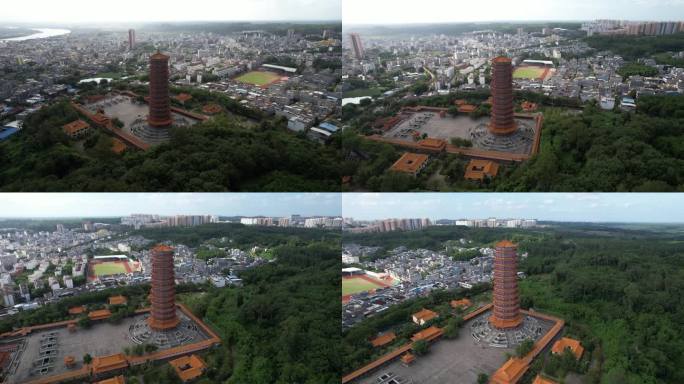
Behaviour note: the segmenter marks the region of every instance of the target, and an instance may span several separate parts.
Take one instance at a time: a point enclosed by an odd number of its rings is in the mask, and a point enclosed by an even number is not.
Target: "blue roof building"
[[[338,127],[332,124],[327,122],[324,122],[319,125],[319,128],[323,129],[332,133],[334,133],[338,131],[339,129]]]
[[[6,127],[0,127],[0,141],[3,141],[7,139],[11,136],[19,131],[19,129],[14,127],[8,127],[4,126]]]

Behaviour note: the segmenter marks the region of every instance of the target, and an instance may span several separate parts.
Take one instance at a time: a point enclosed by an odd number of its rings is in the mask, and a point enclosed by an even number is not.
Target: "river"
[[[18,37],[2,39],[0,41],[12,42],[10,41],[22,41],[47,38],[59,36],[66,35],[71,33],[71,31],[66,29],[53,29],[39,28],[35,28],[36,33],[30,35]]]

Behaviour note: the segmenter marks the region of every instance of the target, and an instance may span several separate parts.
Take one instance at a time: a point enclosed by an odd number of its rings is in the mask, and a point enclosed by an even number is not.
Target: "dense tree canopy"
[[[219,117],[187,129],[174,129],[170,142],[155,147],[146,152],[127,151],[121,156],[111,152],[111,139],[104,133],[98,135],[93,148],[77,149],[60,130],[62,125],[79,117],[67,103],[59,103],[45,108],[29,117],[22,132],[0,146],[0,161],[7,166],[0,169],[0,189],[8,191],[273,191],[336,191],[340,189],[338,154],[334,146],[326,147],[289,133],[281,120],[266,120],[254,127],[226,117]]]
[[[635,60],[664,52],[679,52],[684,50],[684,33],[672,34],[674,35],[656,36],[594,36],[586,38],[585,40],[589,46],[600,51],[608,50],[629,60]]]
[[[541,153],[499,180],[495,189],[503,191],[671,191],[684,189],[684,120],[677,108],[683,103],[684,97],[644,97],[639,99],[640,107],[639,113],[619,113],[602,111],[594,104],[587,105],[582,114],[569,114],[559,110],[549,110],[545,112],[545,118]]]

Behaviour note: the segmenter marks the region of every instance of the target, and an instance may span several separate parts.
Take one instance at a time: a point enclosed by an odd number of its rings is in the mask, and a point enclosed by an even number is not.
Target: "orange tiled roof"
[[[410,339],[415,342],[421,340],[425,340],[430,341],[442,335],[443,331],[442,329],[435,326],[431,326],[415,334]]]
[[[215,104],[207,104],[202,108],[203,113],[210,114],[216,114],[222,111],[222,109],[219,105]]]
[[[97,382],[96,384],[124,384],[126,383],[125,379],[123,375],[119,375],[108,379]]]
[[[181,380],[185,382],[192,380],[202,375],[205,369],[206,369],[206,365],[202,359],[196,355],[192,355],[190,356],[184,356],[177,359],[171,360],[169,363],[174,369]]]
[[[127,148],[126,144],[124,143],[120,140],[116,138],[112,138],[112,151],[117,154],[120,154],[124,152]]]
[[[497,243],[496,243],[495,247],[503,247],[505,248],[516,247],[516,245],[510,241],[508,240],[502,240]]]
[[[127,303],[127,299],[126,297],[121,295],[116,295],[118,296],[112,296],[108,298],[108,301],[109,305],[123,305]]]
[[[149,57],[152,59],[169,59],[169,56],[165,55],[159,51],[157,51],[157,52]]]
[[[89,128],[89,124],[84,121],[80,119],[73,122],[67,124],[63,126],[63,131],[68,134],[73,134],[83,129],[85,129]]]
[[[493,59],[492,62],[497,63],[501,63],[512,62],[512,59],[508,57],[502,56],[500,56]]]
[[[176,100],[183,103],[192,99],[192,97],[190,94],[184,93],[180,93],[174,97]]]
[[[100,125],[104,125],[109,124],[110,120],[106,115],[101,112],[97,112],[97,113],[91,116],[91,118],[96,124]]]
[[[534,380],[532,384],[559,384],[555,381],[541,376],[542,375],[537,375]]]
[[[88,313],[88,317],[92,320],[100,320],[108,318],[111,316],[111,311],[108,309],[103,309],[99,310],[95,310]]]
[[[446,146],[446,141],[441,139],[431,138],[427,138],[418,142],[419,146],[428,149],[439,150],[443,150]]]
[[[464,178],[468,180],[477,180],[482,181],[486,177],[492,178],[497,176],[499,166],[498,163],[488,160],[484,160],[474,159],[469,162],[466,168]]]
[[[410,364],[415,361],[416,357],[412,354],[407,352],[407,353],[405,354],[401,357],[401,361],[405,364]]]
[[[75,306],[77,307],[73,307],[69,308],[68,313],[71,315],[78,315],[84,313],[86,310],[85,306]]]
[[[584,349],[581,345],[579,341],[568,337],[563,337],[554,343],[552,347],[552,353],[561,354],[566,348],[570,348],[573,353],[577,359],[580,359],[583,353]]]
[[[391,342],[396,339],[396,336],[394,332],[388,332],[384,334],[377,337],[370,341],[374,348],[375,347],[380,347],[390,343]]]
[[[128,366],[128,361],[123,353],[113,354],[114,355],[102,356],[94,357],[92,361],[92,367],[94,373],[99,373],[108,371],[118,369],[124,368]]]
[[[173,248],[167,245],[159,244],[153,248],[154,251],[163,252],[170,252],[174,250]]]
[[[465,308],[469,307],[473,304],[472,303],[468,298],[462,298],[464,299],[456,300],[452,300],[450,303],[450,304],[452,308],[456,308],[460,307]]]
[[[428,309],[423,308],[422,310],[418,312],[413,314],[413,317],[417,318],[419,320],[428,321],[438,317],[437,313]]]
[[[455,100],[454,104],[457,106],[459,106],[467,104],[467,101],[464,99],[459,99]]]
[[[471,113],[477,110],[477,106],[469,104],[463,104],[465,105],[460,105],[458,108],[458,112],[463,113]]]
[[[64,358],[64,362],[66,366],[73,366],[76,362],[75,358],[72,356],[65,356]]]
[[[521,103],[521,108],[525,111],[527,112],[534,111],[537,109],[537,104],[531,102],[525,101]]]
[[[503,384],[516,383],[521,377],[527,369],[527,364],[522,360],[516,357],[511,358],[495,372],[491,379],[491,383],[496,384]]]
[[[428,155],[406,152],[394,163],[390,169],[391,171],[407,173],[413,174],[417,174],[425,163],[426,163],[429,157]]]

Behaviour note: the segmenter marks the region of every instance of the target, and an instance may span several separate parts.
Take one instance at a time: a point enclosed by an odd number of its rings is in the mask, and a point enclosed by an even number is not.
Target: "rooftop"
[[[507,248],[516,247],[516,244],[515,244],[508,240],[502,240],[497,243],[496,243],[495,247],[498,248],[498,247]]]
[[[418,312],[413,314],[412,316],[417,319],[420,320],[426,321],[426,322],[435,318],[439,316],[438,315],[437,313],[431,310],[423,308]]]
[[[466,308],[471,306],[472,304],[472,302],[467,298],[462,298],[464,299],[456,300],[452,300],[450,303],[451,307],[454,308],[460,308],[458,307]]]
[[[93,357],[92,364],[93,372],[97,374],[111,370],[124,368],[128,366],[128,362],[125,355],[122,353],[117,353],[112,355]]]
[[[116,295],[118,296],[112,296],[108,298],[108,301],[109,305],[124,305],[127,303],[127,299],[126,297],[121,295]]]
[[[537,375],[532,383],[533,384],[559,384],[555,381],[541,376],[542,375]]]
[[[521,359],[516,357],[512,357],[497,370],[494,374],[491,379],[491,384],[505,384],[516,383],[522,376],[528,368],[528,364]]]
[[[187,382],[201,376],[206,368],[205,362],[198,356],[193,354],[189,356],[183,356],[177,359],[171,360],[169,363],[174,369],[179,377],[183,382]]]
[[[88,317],[92,320],[100,320],[108,318],[111,316],[111,311],[108,309],[102,309],[98,310],[95,310],[88,313]]]
[[[78,315],[84,313],[86,310],[85,306],[75,306],[77,307],[73,307],[69,308],[68,313],[71,315]]]
[[[163,54],[159,51],[156,51],[158,52],[150,56],[150,59],[155,60],[168,60],[169,58],[169,56]]]
[[[481,181],[487,178],[493,178],[497,175],[499,166],[498,163],[488,160],[473,159],[468,163],[464,177],[465,179],[470,180],[476,180]]]
[[[416,341],[425,340],[429,341],[433,340],[437,338],[443,334],[443,330],[440,328],[435,326],[431,326],[419,332],[418,332],[411,337],[411,340],[415,342]]]
[[[579,341],[568,337],[563,337],[554,343],[552,347],[552,352],[556,354],[562,354],[565,349],[568,348],[570,349],[577,359],[580,359],[583,353],[584,349],[581,345]]]
[[[173,252],[174,250],[175,249],[167,245],[166,245],[161,244],[156,246],[151,250],[158,252]]]
[[[371,344],[375,347],[380,347],[386,345],[390,343],[394,340],[396,339],[396,334],[393,332],[387,332],[371,340]]]
[[[63,131],[68,134],[73,134],[81,130],[89,128],[89,124],[84,121],[80,119],[75,121],[74,121],[63,126]]]
[[[425,163],[429,160],[429,155],[406,152],[394,163],[390,169],[391,171],[415,174],[419,173]]]

